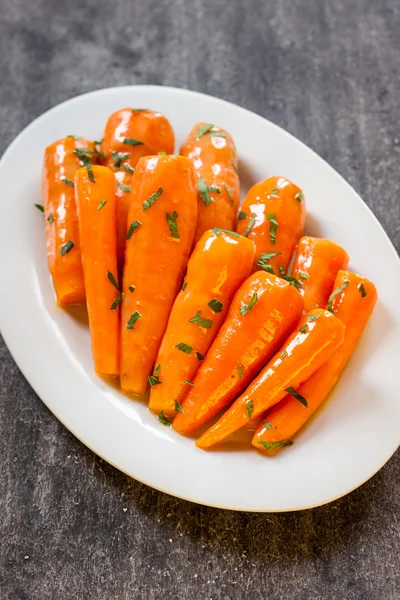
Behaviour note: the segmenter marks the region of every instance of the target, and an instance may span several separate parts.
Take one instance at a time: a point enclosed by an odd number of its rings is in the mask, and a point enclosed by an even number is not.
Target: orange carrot
[[[237,232],[247,236],[256,244],[256,252],[254,269],[261,268],[278,275],[286,272],[296,245],[302,234],[305,222],[306,214],[305,198],[300,188],[283,177],[271,177],[254,185],[249,191],[244,201],[238,217]]]
[[[240,197],[240,186],[237,168],[237,160],[236,149],[233,139],[228,132],[213,124],[201,122],[195,125],[182,145],[180,151],[181,155],[187,156],[192,160],[199,177],[198,186],[198,221],[195,236],[196,243],[204,232],[215,227],[231,230],[234,229],[236,216]]]
[[[178,295],[171,312],[166,330],[156,362],[160,367],[159,378],[151,388],[149,408],[158,414],[162,411],[168,417],[174,416],[181,409],[180,404],[192,387],[192,383],[201,361],[207,352],[227,314],[231,301],[236,291],[251,272],[254,256],[254,244],[249,240],[235,233],[226,233],[221,230],[216,229],[204,233],[190,258],[183,288]]]
[[[339,270],[347,268],[349,258],[346,252],[342,247],[327,239],[319,238],[315,238],[306,236],[300,239],[292,271],[292,276],[302,284],[301,292],[304,298],[304,308],[306,312],[315,308],[326,307],[330,293],[332,292],[334,283]]]
[[[233,404],[215,425],[208,430],[197,440],[196,445],[203,449],[220,442],[228,436],[244,426],[250,421],[281,400],[288,392],[296,394],[296,388],[326,362],[330,359],[336,349],[343,340],[345,327],[332,313],[318,308],[304,316],[297,330],[293,332],[282,348],[271,360],[246,390]],[[299,401],[305,400],[299,397]]]
[[[46,148],[42,175],[43,193],[43,200],[46,222],[46,243],[48,264],[52,279],[57,301],[60,306],[84,302],[85,298],[85,292],[74,190],[74,179],[76,171],[84,164],[92,162],[95,156],[95,151],[93,142],[73,136],[69,136],[55,142]]]
[[[258,450],[264,450],[269,454],[274,454],[285,445],[290,445],[292,437],[306,422],[321,404],[334,386],[351,355],[366,325],[377,300],[377,293],[374,284],[357,274],[345,271],[340,271],[334,285],[335,291],[332,300],[332,309],[335,315],[346,327],[344,340],[333,357],[297,389],[298,394],[306,398],[308,404],[307,408],[290,395],[286,396],[280,403],[275,406],[258,428],[254,436],[252,443]]]
[[[138,163],[132,180],[131,203],[128,222],[127,243],[123,282],[123,292],[121,332],[121,386],[123,391],[141,395],[146,390],[148,378],[151,374],[172,306],[180,286],[193,241],[197,215],[196,176],[190,160],[180,156],[154,156],[141,159]]]
[[[119,373],[119,307],[122,297],[118,287],[116,247],[115,204],[115,177],[111,170],[102,166],[94,166],[90,168],[80,168],[75,175],[75,190],[77,206],[87,305],[92,344],[92,350],[96,372],[105,375],[115,375]]]
[[[126,227],[129,210],[129,188],[134,170],[138,161],[142,157],[156,154],[162,151],[170,155],[174,150],[174,132],[167,118],[157,112],[146,109],[138,109],[126,108],[117,111],[110,116],[106,124],[101,145],[101,150],[103,158],[103,164],[116,171],[117,187],[117,243],[119,264],[122,266],[124,260]]]
[[[303,305],[302,297],[292,285],[273,275],[262,272],[256,272],[240,287],[231,305],[228,315],[198,372],[192,388],[183,404],[183,412],[176,415],[173,425],[175,429],[181,433],[190,433],[204,424],[232,402],[247,386],[260,370],[280,347],[297,324],[301,316]],[[255,305],[243,315],[244,309],[250,306],[255,297]]]

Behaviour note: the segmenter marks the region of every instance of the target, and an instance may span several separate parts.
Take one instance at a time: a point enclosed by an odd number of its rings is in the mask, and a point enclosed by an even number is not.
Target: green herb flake
[[[283,350],[280,355],[282,359],[283,359],[287,357],[287,352],[284,350]]]
[[[238,215],[238,220],[242,220],[248,217],[247,216],[247,215],[245,211],[240,211]]]
[[[181,288],[182,291],[185,291],[188,284],[188,282],[184,282]]]
[[[118,291],[120,291],[119,288],[118,284],[113,274],[109,271],[107,271],[107,277],[108,279],[111,283],[117,290]]]
[[[307,333],[308,329],[306,324],[305,324],[298,330],[302,333]]]
[[[122,153],[113,151],[111,154],[114,164],[115,169],[119,169],[120,168],[122,163],[130,157],[130,153]]]
[[[271,423],[267,421],[263,421],[263,426],[268,430],[272,430],[273,428],[272,424]]]
[[[74,182],[72,180],[65,178],[64,178],[60,181],[64,181],[62,182],[69,186],[74,187]]]
[[[178,400],[175,400],[175,411],[180,413],[184,413],[184,411],[181,405]]]
[[[226,190],[231,203],[231,206],[234,206],[234,200],[232,191],[229,185],[225,183],[223,184]]]
[[[219,131],[211,131],[206,134],[210,137],[221,137],[225,138],[227,137],[225,132]]]
[[[101,146],[101,145],[103,141],[103,139],[99,139],[101,140],[95,140],[94,143],[95,146]]]
[[[277,230],[278,226],[278,222],[276,218],[276,214],[267,212],[266,216],[270,223],[270,240],[272,245],[275,245],[276,239]]]
[[[124,138],[123,143],[126,144],[130,145],[135,146],[143,145],[143,142],[137,140],[132,138]]]
[[[253,402],[250,398],[246,403],[246,414],[250,422],[252,420],[252,416],[254,408],[253,406]]]
[[[60,251],[62,256],[66,255],[74,246],[74,243],[70,240],[62,246]]]
[[[143,211],[145,211],[153,205],[154,203],[160,196],[163,192],[163,188],[161,187],[159,187],[157,191],[153,194],[150,197],[150,198],[143,203]]]
[[[252,214],[250,218],[246,228],[243,234],[244,237],[247,237],[252,229],[255,223],[256,217],[256,215]]]
[[[89,179],[92,183],[95,183],[96,181],[90,164],[87,164],[86,166]]]
[[[139,221],[136,221],[132,223],[131,224],[126,235],[126,239],[129,240],[136,229],[142,225],[143,224]]]
[[[157,153],[157,155],[162,156],[162,155],[166,155],[167,153],[165,151],[161,151]]]
[[[254,307],[258,300],[258,294],[254,292],[253,296],[248,305],[244,305],[244,303],[240,308],[240,312],[241,316],[243,316],[249,312]]]
[[[128,288],[131,293],[135,291],[135,286],[133,285],[129,285],[129,286]]]
[[[304,193],[300,192],[295,195],[295,199],[300,203],[302,202],[303,198],[303,194]]]
[[[333,313],[334,313],[333,306],[333,299],[339,294],[348,286],[350,282],[349,281],[345,281],[342,285],[335,289],[330,296],[328,301],[327,310]]]
[[[204,360],[204,356],[199,352],[196,351],[196,356],[199,361],[203,361]]]
[[[203,319],[201,316],[201,312],[199,309],[195,315],[195,316],[188,320],[190,322],[204,328],[209,329],[212,327],[212,320],[207,319]]]
[[[284,439],[277,442],[270,442],[262,441],[256,442],[261,445],[262,445],[264,450],[269,451],[275,450],[276,449],[280,447],[289,446],[293,444],[293,441]]]
[[[210,195],[210,191],[213,192],[220,194],[220,189],[214,186],[208,186],[205,181],[203,177],[204,176],[200,176],[198,182],[198,189],[200,197],[204,204],[207,206],[212,202],[212,199]]]
[[[210,131],[214,126],[214,124],[208,123],[210,124],[202,125],[198,126],[198,132],[196,136],[197,141],[201,137],[206,133]]]
[[[171,236],[172,238],[176,239],[180,239],[180,236],[177,222],[178,214],[175,210],[172,214],[166,213],[166,219],[170,230]]]
[[[306,321],[308,323],[315,321],[320,318],[321,315],[319,314],[313,314],[315,315],[311,315],[307,316]]]
[[[292,276],[282,275],[281,277],[290,284],[294,286],[297,290],[301,290],[302,289],[302,285],[296,278]]]
[[[114,310],[118,307],[122,300],[123,296],[123,295],[121,292],[115,299],[111,305],[110,308],[110,310]]]
[[[131,187],[121,182],[117,182],[117,183],[122,191],[125,192],[129,193],[131,191]]]
[[[157,416],[158,419],[160,423],[166,426],[170,426],[171,425],[171,421],[170,421],[165,417],[163,409]]]
[[[54,221],[54,216],[50,213],[47,218],[47,220],[50,224],[51,223]]]
[[[122,167],[123,170],[128,173],[132,175],[134,174],[134,169],[132,168],[127,164],[123,164]]]
[[[305,273],[301,272],[299,272],[298,275],[299,278],[305,281],[309,280],[309,275]]]
[[[184,383],[191,386],[194,386],[194,382],[184,379]]]
[[[285,391],[292,395],[292,396],[307,408],[308,408],[308,403],[306,399],[298,393],[296,391],[294,387],[292,386],[289,387],[285,389]]]
[[[88,155],[88,153],[94,152],[90,149],[80,149],[76,148],[73,152],[80,160],[83,164],[84,166],[89,167],[91,166],[91,159]]]
[[[219,313],[222,311],[223,305],[219,300],[214,298],[209,303],[208,301],[208,306],[212,309],[214,313]]]
[[[100,202],[97,208],[98,211],[102,209],[107,202],[107,200],[104,200],[100,201]]]
[[[40,204],[36,204],[34,205],[40,212],[44,213],[44,206]]]
[[[179,350],[189,355],[192,353],[193,349],[192,347],[182,342],[180,342],[174,347]]]
[[[157,365],[157,366],[154,371],[154,376],[159,376],[159,375],[161,371],[161,364]]]
[[[242,237],[236,232],[230,230],[218,228],[214,227],[213,230],[215,234],[215,235],[219,235],[222,233],[228,234],[233,236],[234,237],[238,238]]]
[[[278,195],[278,188],[274,188],[271,193],[270,196],[273,197],[277,197]]]
[[[135,325],[136,322],[141,318],[141,314],[137,311],[136,312],[132,314],[127,323],[126,326],[127,329],[134,329]]]
[[[244,377],[243,376],[243,367],[240,363],[237,368],[238,372],[239,379],[240,378]]]
[[[131,111],[133,114],[138,113],[144,112],[150,110],[146,108],[135,108],[137,109],[132,109]]]
[[[273,252],[271,253],[264,253],[262,254],[257,262],[257,266],[258,266],[268,273],[274,274],[274,271],[272,265],[267,264],[270,259],[277,255],[281,254],[281,252]]]
[[[286,275],[286,271],[284,267],[282,266],[284,265],[278,264],[278,267],[281,277],[285,277]]]
[[[148,382],[151,387],[158,385],[162,383],[159,378],[159,377],[155,375],[150,375],[152,376],[148,376]]]
[[[365,298],[367,294],[366,289],[365,291],[364,283],[362,282],[358,285],[358,289],[360,293],[362,298]]]

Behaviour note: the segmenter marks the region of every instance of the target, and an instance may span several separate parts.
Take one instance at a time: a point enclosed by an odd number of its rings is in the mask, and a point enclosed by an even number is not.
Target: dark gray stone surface
[[[309,511],[287,514],[240,514],[197,506],[160,494],[132,480],[97,458],[60,425],[27,384],[3,344],[0,348],[0,600],[128,600],[135,599],[208,600],[293,600],[397,600],[400,596],[399,565],[399,457],[398,453],[370,482],[336,503]],[[399,252],[400,246],[399,170],[400,148],[399,109],[400,3],[396,0],[295,0],[162,0],[130,1],[75,0],[0,0],[0,153],[33,118],[63,100],[89,90],[114,85],[148,83],[185,87],[222,97],[260,113],[290,131],[322,155],[355,187],[383,224]]]

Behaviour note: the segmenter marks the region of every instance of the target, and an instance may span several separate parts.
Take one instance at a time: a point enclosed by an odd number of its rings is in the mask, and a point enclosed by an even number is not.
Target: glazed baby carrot
[[[289,394],[278,404],[271,411],[256,431],[252,443],[257,449],[265,451],[269,454],[275,454],[283,447],[292,443],[291,438],[306,422],[319,406],[334,386],[351,355],[366,325],[377,300],[377,293],[374,284],[357,274],[345,271],[340,271],[334,284],[335,290],[332,295],[331,307],[335,315],[346,326],[344,340],[333,357],[297,389],[297,393],[307,401],[307,408],[293,396]]]
[[[124,256],[125,246],[126,226],[129,210],[129,189],[134,169],[139,159],[144,156],[154,155],[161,151],[170,154],[174,152],[174,132],[167,118],[155,111],[137,108],[126,108],[117,111],[110,116],[106,124],[101,145],[101,150],[103,158],[103,164],[116,171],[117,187],[117,242],[119,262],[122,266]]]
[[[256,246],[254,269],[262,268],[277,275],[285,275],[296,245],[303,232],[306,214],[305,198],[300,188],[283,177],[271,177],[254,185],[249,191],[240,210],[236,230],[253,241]]]
[[[45,151],[42,177],[43,199],[46,222],[46,244],[48,264],[52,279],[57,301],[60,306],[83,302],[85,298],[85,293],[74,190],[74,179],[76,171],[84,164],[92,162],[95,156],[94,143],[85,139],[76,137],[71,135],[48,146]]]
[[[228,132],[213,124],[201,122],[195,125],[182,145],[180,151],[181,155],[187,156],[192,160],[199,177],[198,184],[198,221],[195,236],[196,243],[204,232],[215,227],[231,230],[234,228],[240,196],[240,187],[237,169],[237,161],[236,148],[233,140]]]
[[[281,400],[288,392],[296,394],[296,388],[326,362],[330,359],[336,349],[343,340],[345,327],[332,313],[318,308],[304,316],[298,327],[291,335],[282,347],[245,391],[232,405],[216,424],[207,431],[197,440],[196,445],[203,449],[220,442],[228,436],[244,426]]]
[[[201,363],[225,318],[234,294],[251,272],[254,256],[254,244],[249,240],[235,233],[226,233],[218,229],[205,232],[197,244],[189,261],[183,287],[176,299],[170,315],[167,327],[156,362],[160,366],[158,380],[151,388],[149,408],[157,414],[162,413],[168,417],[174,416],[189,390],[193,389],[193,379]]]
[[[175,429],[181,433],[190,433],[204,424],[232,402],[247,386],[260,370],[280,347],[297,324],[300,319],[303,307],[303,300],[297,289],[282,279],[264,272],[256,272],[245,281],[238,291],[231,305],[228,315],[198,372],[192,388],[183,404],[183,411],[176,416],[173,425]]]
[[[121,328],[121,386],[123,391],[141,395],[146,389],[166,326],[173,303],[179,290],[193,241],[197,215],[196,177],[191,160],[181,156],[154,156],[140,159],[132,180],[131,203],[128,222],[127,243],[123,281],[123,294]]]
[[[299,243],[292,271],[292,275],[297,281],[301,283],[301,292],[304,298],[304,308],[306,312],[315,308],[326,307],[330,293],[332,292],[336,276],[341,269],[346,269],[349,258],[346,252],[342,247],[327,239],[304,236]]]
[[[75,190],[77,206],[87,305],[95,369],[98,374],[115,375],[119,373],[119,306],[122,296],[118,287],[115,214],[115,177],[111,170],[103,166],[94,166],[90,168],[82,168],[77,171],[75,177]]]

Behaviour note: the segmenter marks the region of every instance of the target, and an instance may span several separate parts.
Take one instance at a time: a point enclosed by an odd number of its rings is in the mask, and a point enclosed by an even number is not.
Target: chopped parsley
[[[163,188],[161,187],[159,187],[157,191],[153,194],[150,197],[150,198],[143,203],[143,211],[145,211],[153,205],[154,203],[160,196],[163,192]]]
[[[208,329],[212,327],[212,320],[207,319],[203,319],[201,316],[201,312],[199,309],[195,315],[195,316],[188,320],[190,322],[204,328]]]
[[[241,316],[244,316],[246,314],[254,307],[258,300],[258,294],[254,292],[253,296],[248,305],[244,305],[244,303],[240,308],[240,312]]]
[[[301,395],[297,392],[293,386],[291,386],[287,388],[284,390],[293,396],[293,397],[306,407],[308,407],[308,403],[306,399]]]
[[[223,305],[219,300],[214,298],[209,303],[208,301],[208,306],[212,309],[214,313],[220,313],[222,310]]]

